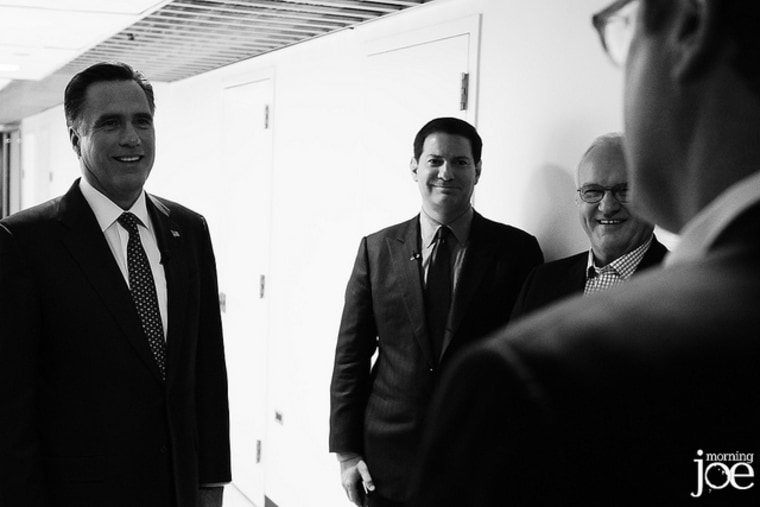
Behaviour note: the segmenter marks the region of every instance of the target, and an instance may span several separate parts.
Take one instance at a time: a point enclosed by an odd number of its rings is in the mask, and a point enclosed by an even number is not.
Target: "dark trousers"
[[[400,502],[388,499],[379,495],[373,493],[368,495],[368,507],[411,507],[409,503],[405,502]]]

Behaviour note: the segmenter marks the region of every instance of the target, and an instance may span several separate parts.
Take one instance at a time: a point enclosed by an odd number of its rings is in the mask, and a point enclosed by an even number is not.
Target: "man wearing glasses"
[[[760,505],[756,457],[760,451],[760,165],[760,2],[721,0],[630,0],[616,2],[593,18],[609,56],[625,70],[625,152],[630,175],[632,205],[646,219],[680,235],[680,241],[661,269],[653,269],[620,287],[586,297],[577,297],[517,322],[458,357],[440,384],[433,401],[417,474],[418,506],[569,505],[732,505]]]
[[[643,220],[629,210],[628,180],[622,145],[622,136],[616,132],[598,137],[587,150],[578,165],[577,178],[578,187],[576,200],[581,224],[591,244],[589,251],[544,264],[535,268],[527,278],[512,314],[513,318],[524,315],[571,295],[579,293],[592,294],[622,284],[647,268],[659,264],[668,251],[653,235],[653,225]]]

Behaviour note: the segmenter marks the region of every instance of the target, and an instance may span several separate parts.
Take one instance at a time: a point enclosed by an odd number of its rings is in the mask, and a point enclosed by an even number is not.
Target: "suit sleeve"
[[[524,247],[521,251],[518,276],[516,280],[517,285],[513,293],[513,304],[509,308],[511,321],[520,315],[524,314],[527,309],[525,307],[536,268],[544,263],[544,258],[543,253],[536,238],[530,235],[528,240],[524,242]]]
[[[525,280],[519,293],[511,314],[510,321],[513,321],[517,318],[529,312],[532,306],[529,302],[531,299],[530,294],[532,293],[533,283],[536,273],[536,267],[530,271],[530,272]]]
[[[331,401],[329,447],[331,452],[352,452],[363,454],[364,414],[370,390],[370,362],[377,345],[377,332],[374,315],[367,239],[363,237],[346,291],[344,308],[338,335],[330,394]]]
[[[197,374],[196,392],[199,450],[199,479],[201,485],[226,483],[231,481],[229,429],[229,410],[227,386],[227,378],[218,295],[218,286],[215,259],[207,226],[204,219],[201,249],[201,311],[199,329],[196,370]]]
[[[544,262],[544,256],[539,244],[538,240],[534,237],[532,237],[531,245],[529,249],[529,269],[532,269],[543,264]]]
[[[40,442],[37,424],[37,391],[41,321],[38,299],[31,270],[10,231],[0,223],[0,504],[4,507],[28,507],[44,505],[43,495],[45,488],[40,460]]]

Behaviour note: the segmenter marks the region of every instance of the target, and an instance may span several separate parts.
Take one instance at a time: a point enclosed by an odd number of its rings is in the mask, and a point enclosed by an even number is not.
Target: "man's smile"
[[[134,155],[132,156],[120,156],[112,157],[116,160],[123,163],[134,163],[139,161],[144,157],[141,155]]]

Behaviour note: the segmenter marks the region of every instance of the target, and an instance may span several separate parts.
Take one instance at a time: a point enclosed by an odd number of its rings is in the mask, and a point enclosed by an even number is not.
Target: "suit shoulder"
[[[1,220],[0,223],[6,229],[13,232],[39,227],[54,222],[57,218],[60,202],[62,197],[58,197],[34,206],[17,212]]]
[[[487,219],[476,213],[472,226],[470,236],[471,240],[479,244],[489,245],[489,248],[510,258],[521,258],[528,263],[528,268],[543,262],[543,255],[537,238],[528,232],[513,226]]]
[[[387,227],[367,235],[366,237],[368,242],[372,242],[381,241],[385,238],[390,237],[397,237],[404,234],[411,227],[415,227],[415,223],[418,219],[417,215],[416,217]]]
[[[480,222],[481,229],[488,234],[494,237],[512,241],[521,241],[530,242],[537,241],[535,237],[526,231],[516,227],[486,218],[481,215],[477,215],[474,219],[474,225],[476,220]]]
[[[586,252],[581,252],[576,254],[539,265],[533,270],[538,274],[546,275],[544,274],[564,273],[569,269],[577,265],[584,265],[587,259],[588,253]]]
[[[174,219],[182,218],[187,220],[196,221],[201,221],[205,222],[205,217],[201,214],[183,205],[165,198],[149,194],[150,197],[154,205],[163,212],[169,215]]]

